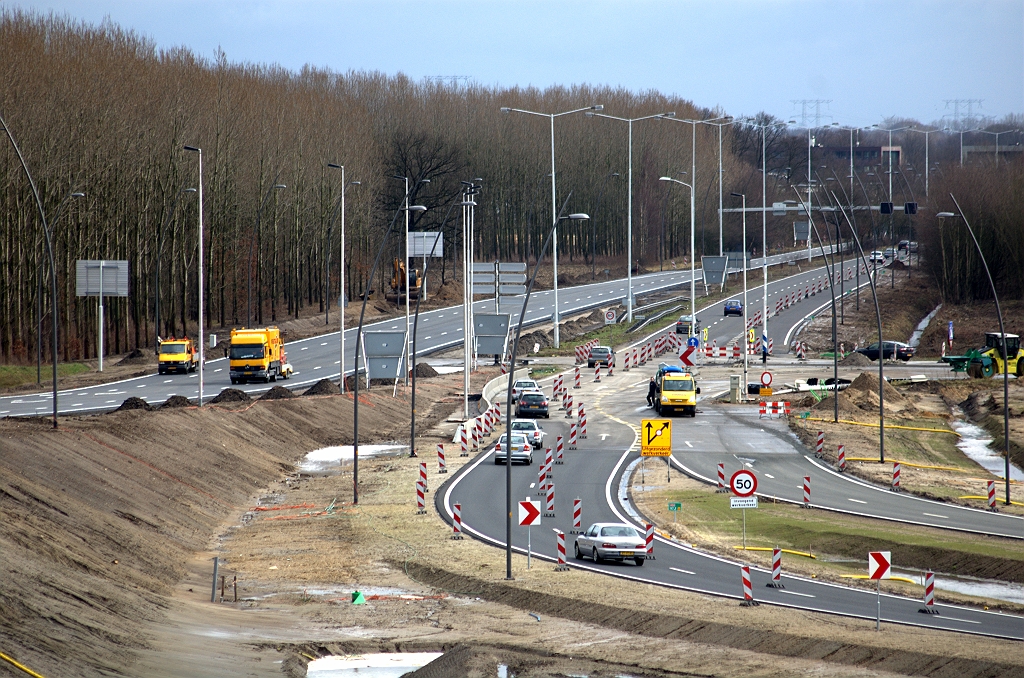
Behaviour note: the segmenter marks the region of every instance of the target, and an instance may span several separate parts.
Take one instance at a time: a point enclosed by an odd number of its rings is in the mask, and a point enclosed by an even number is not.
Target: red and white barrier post
[[[573,527],[570,533],[573,534],[580,534],[583,532],[581,526],[581,499],[578,497],[573,500]]]
[[[561,460],[563,456],[564,442],[563,436],[559,435],[556,438],[556,444],[555,453],[556,459]]]
[[[420,463],[420,468],[419,473],[421,482],[425,491],[429,491],[427,483],[427,474],[426,461]]]
[[[646,526],[646,536],[645,540],[646,544],[646,559],[650,560],[654,560],[655,558],[653,551],[654,545],[654,525],[648,523]]]
[[[574,389],[581,389],[581,372],[579,367],[574,367]]]
[[[752,589],[749,565],[741,565],[741,576],[743,592],[743,600],[739,605],[746,607],[758,605],[758,602],[754,600],[752,593]]]
[[[426,514],[425,505],[425,489],[421,480],[417,480],[416,485],[417,514]]]
[[[726,483],[725,478],[724,463],[720,462],[717,465],[717,476],[718,486],[715,493],[724,493],[730,491]]]
[[[461,503],[453,503],[453,533],[450,538],[453,540],[461,540],[462,538]]]
[[[545,452],[545,459],[544,464],[548,471],[550,476],[551,467],[553,462],[553,453],[552,448],[548,447]],[[541,485],[543,488],[543,480]]]
[[[460,457],[469,457],[469,451],[467,429],[467,422],[464,422],[460,432]]]
[[[587,421],[586,412],[582,410],[579,422],[579,437],[582,439],[587,437]]]
[[[614,371],[614,358],[613,358],[609,360],[608,367],[608,372],[607,376],[612,378]]]
[[[549,461],[541,462],[538,472],[538,488],[542,493],[546,493],[547,481],[547,474]],[[548,448],[547,459],[550,459],[550,448]]]
[[[810,508],[810,483],[811,479],[810,476],[803,476],[803,508]]]
[[[595,374],[594,381],[596,382],[600,382],[601,378],[600,376],[600,372],[601,368],[600,363],[596,363],[595,366]]]
[[[992,512],[997,512],[998,510],[996,506],[996,500],[995,481],[989,480],[987,483],[988,510]]]
[[[892,485],[891,490],[895,492],[901,491],[901,464],[898,462],[894,462],[892,472]]]
[[[846,468],[845,449],[845,445],[841,444],[837,447],[838,451],[838,472],[845,472]]]
[[[565,540],[565,536],[562,531],[555,529],[557,541],[557,555],[558,563],[554,569],[557,571],[568,571],[569,568],[566,562]]]
[[[546,509],[544,515],[546,517],[554,517],[555,515],[554,503],[555,493],[555,484],[549,473],[547,484]]]
[[[928,569],[924,576],[924,607],[918,610],[922,613],[937,615],[941,613],[934,607],[934,573]]]
[[[785,588],[781,581],[781,560],[782,552],[779,547],[774,547],[772,554],[772,576],[771,581],[766,584],[767,587],[774,588]]]
[[[817,440],[816,444],[815,457],[818,458],[823,458],[824,454],[824,431],[819,431],[817,435]]]
[[[441,474],[447,473],[444,450],[444,447],[442,443],[438,443],[436,447],[437,447],[438,462],[438,473]]]
[[[577,424],[574,422],[570,424],[568,449],[572,450],[577,449]]]
[[[573,397],[571,393],[567,393],[566,398],[566,402],[565,409],[566,413],[565,418],[573,418]]]

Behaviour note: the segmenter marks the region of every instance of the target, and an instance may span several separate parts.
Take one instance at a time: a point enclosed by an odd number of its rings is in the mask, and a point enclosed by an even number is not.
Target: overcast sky
[[[0,0],[2,6],[63,13],[96,24],[105,18],[152,38],[160,48],[183,46],[210,58],[220,46],[231,61],[275,63],[292,70],[310,64],[338,71],[371,70],[419,79],[426,76],[467,76],[480,85],[538,86],[582,84],[621,86],[634,91],[656,90],[737,115],[766,111],[780,117],[801,119],[804,108],[798,100],[822,100],[820,124],[866,125],[894,115],[930,122],[955,113],[950,100],[981,100],[972,110],[996,118],[1024,111],[1024,1],[1013,0],[333,0]]]

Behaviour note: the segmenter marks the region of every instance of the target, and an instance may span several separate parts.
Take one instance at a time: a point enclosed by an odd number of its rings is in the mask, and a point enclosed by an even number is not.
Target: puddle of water
[[[982,598],[999,600],[1019,604],[1024,604],[1024,585],[1015,583],[992,580],[976,579],[968,577],[952,577],[936,574],[934,579],[936,589]],[[897,572],[901,575],[916,581],[923,586],[923,576],[918,572]]]
[[[939,304],[936,308],[926,316],[916,327],[909,339],[908,344],[915,348],[918,346],[922,335],[934,317],[941,308],[943,304]]]
[[[958,417],[952,423],[952,427],[961,437],[956,446],[966,455],[984,468],[1000,478],[1005,478],[1005,459],[1001,454],[991,448],[992,439],[985,430],[971,423],[960,418],[964,413],[956,408],[953,413]],[[1024,480],[1024,471],[1011,463],[1010,468],[1010,480]]]
[[[352,445],[334,446],[319,449],[308,453],[303,461],[298,464],[299,469],[306,472],[319,472],[338,467],[344,462],[352,461],[354,457],[354,450]],[[386,445],[359,445],[359,453],[361,458],[376,456],[396,451],[409,449],[407,445],[393,444]]]
[[[315,678],[396,678],[422,667],[439,657],[443,653],[424,652],[420,653],[386,653],[338,656],[330,656],[311,661],[307,668],[307,677]]]

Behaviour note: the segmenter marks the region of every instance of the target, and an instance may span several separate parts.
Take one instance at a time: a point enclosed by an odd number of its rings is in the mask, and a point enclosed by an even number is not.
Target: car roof
[[[738,305],[742,303],[738,300],[729,300],[725,301],[726,305]]]
[[[675,368],[674,370],[665,372],[664,375],[665,378],[683,377],[688,378],[692,378],[692,374],[684,371],[680,368]]]
[[[542,391],[538,389],[531,389],[529,390],[524,390],[522,395],[525,396],[531,395],[534,396],[541,396],[546,398],[546,394]]]
[[[633,525],[627,523],[615,522],[599,522],[597,523],[593,523],[590,527],[627,527],[639,531],[639,528]]]
[[[539,424],[535,420],[531,419],[514,419],[512,422],[513,426],[517,424],[527,424],[539,428]]]

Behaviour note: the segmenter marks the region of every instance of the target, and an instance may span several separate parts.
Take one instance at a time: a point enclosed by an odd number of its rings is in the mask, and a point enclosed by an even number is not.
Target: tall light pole
[[[747,305],[747,278],[746,274],[747,268],[746,255],[747,257],[746,242],[746,201],[745,194],[732,192],[730,196],[742,198],[742,209],[743,237],[742,242],[743,254],[743,317],[744,321],[743,340],[743,384],[741,401],[745,401],[747,398],[748,353],[746,345],[747,341],[747,320],[748,316]]]
[[[463,323],[464,371],[463,417],[466,421],[470,418],[469,403],[470,378],[473,349],[472,295],[473,231],[476,203],[474,197],[479,194],[482,188],[482,178],[477,178],[472,181],[462,181],[463,189],[462,193],[463,249],[463,306],[464,316]]]
[[[719,208],[718,212],[719,220],[719,256],[723,256],[724,252],[723,223],[723,181],[724,175],[723,164],[722,141],[722,129],[724,126],[734,124],[739,121],[734,120],[732,116],[726,116],[722,119],[726,121],[719,123],[708,120],[702,120],[701,123],[711,125],[718,128],[718,137],[719,151],[718,156],[719,164],[718,177],[719,199]]]
[[[341,216],[340,255],[339,300],[340,334],[339,388],[341,394],[345,394],[345,320],[344,316],[345,308],[345,197],[349,185],[356,186],[361,185],[360,181],[345,182],[345,167],[336,163],[328,162],[327,167],[341,170],[342,191],[328,226],[328,247],[326,261],[327,272],[325,285],[327,290],[326,297],[326,309],[325,324],[329,324],[330,288],[329,279],[330,257],[330,235],[337,210],[340,208]]]
[[[409,237],[410,212],[419,210],[410,210],[408,205],[409,199],[409,177],[396,175],[392,177],[404,181],[405,189],[404,207],[405,211],[405,235],[402,250],[404,254],[404,267],[405,271],[403,284],[405,291],[405,311],[406,343],[405,347],[406,365],[405,384],[409,385],[409,371],[412,357],[411,350],[410,334],[411,330],[410,299],[411,290],[409,282],[410,278],[409,259]],[[430,183],[430,179],[419,179],[415,187],[421,184]],[[420,293],[422,293],[422,280],[421,282]]]
[[[557,211],[554,132],[554,118],[584,111],[602,111],[604,106],[599,104],[558,113],[550,114],[509,107],[501,107],[501,112],[506,114],[514,112],[549,118],[550,124],[551,170],[552,200],[552,219],[554,223],[554,228],[552,252],[553,280],[554,311],[553,316],[553,339],[555,348],[560,348],[558,288],[557,257],[558,247],[557,224],[558,222]]]
[[[158,338],[161,331],[160,327],[161,323],[160,308],[160,281],[161,261],[164,231],[169,224],[174,215],[177,203],[182,194],[189,193],[196,193],[198,189],[191,187],[185,187],[176,193],[169,211],[159,231],[156,255],[156,260],[154,264],[155,270],[155,324],[157,341],[155,341],[157,354],[159,354],[160,343]]]
[[[936,132],[948,131],[948,128],[925,130],[918,129],[914,127],[909,127],[908,131],[920,133],[925,136],[925,191],[926,199],[929,195],[929,175],[930,171],[929,152],[929,135]],[[852,194],[852,184],[851,186],[851,196]]]
[[[673,178],[669,176],[661,176],[658,181],[665,181],[683,185],[690,189],[691,214],[690,229],[691,272],[690,283],[691,314],[692,316],[691,331],[695,333],[696,329],[695,290],[695,274],[694,261],[695,257],[693,255],[695,244],[695,218],[693,209],[694,193],[692,184],[687,183]]]
[[[1004,419],[1004,459],[1005,505],[1011,505],[1010,484],[1009,426],[1008,385],[1008,365],[1009,355],[1007,349],[1006,335],[1001,307],[991,274],[982,250],[974,232],[955,197],[951,193],[950,196],[957,208],[957,213],[949,212],[940,212],[936,215],[940,220],[944,218],[960,217],[966,225],[980,257],[990,285],[996,307],[1002,341],[1004,401],[1003,407]]]
[[[37,384],[41,384],[41,348],[42,342],[41,338],[42,330],[42,266],[39,266],[37,272],[38,281],[37,290],[37,312],[36,323],[37,345]],[[69,192],[57,207],[56,214],[53,221],[52,226],[56,227],[65,206],[72,198],[77,198],[84,197],[85,194],[81,192]]]
[[[202,154],[201,148],[185,145],[183,149],[190,152],[194,152],[198,154],[199,181],[198,188],[199,216],[198,223],[199,232],[198,255],[198,284],[199,288],[198,299],[198,332],[199,354],[199,408],[203,403],[205,349],[204,344],[204,240],[203,215],[203,187]]]
[[[267,191],[258,208],[253,229],[253,235],[250,241],[249,253],[247,261],[248,278],[247,281],[247,320],[246,327],[253,328],[252,321],[251,305],[252,281],[252,262],[254,245],[258,237],[262,212],[274,191],[288,188],[283,184],[275,183]]]
[[[978,131],[985,134],[993,135],[995,138],[995,164],[998,165],[998,149],[999,151],[998,140],[999,136],[1004,134],[1020,132],[1020,130],[1016,129],[1006,130],[998,132],[993,132],[979,129]]]
[[[628,129],[628,168],[627,181],[628,185],[627,200],[627,302],[627,320],[632,323],[633,313],[632,276],[632,151],[632,126],[634,122],[650,119],[660,118],[669,119],[674,117],[675,113],[671,112],[634,118],[626,118],[588,111],[585,115],[589,117],[600,117],[627,123]]]

